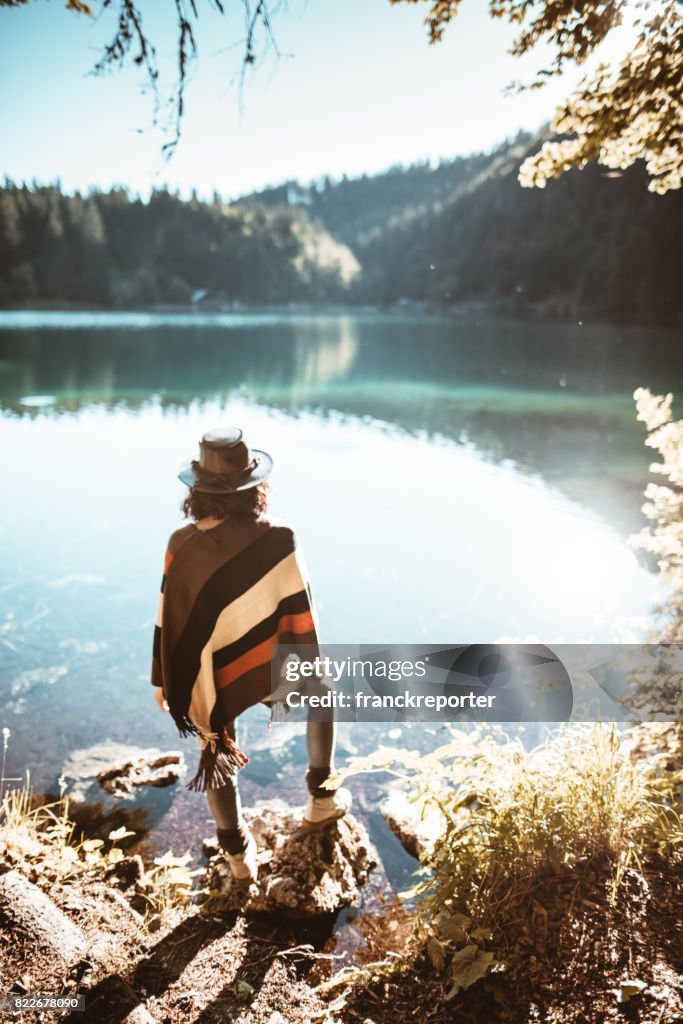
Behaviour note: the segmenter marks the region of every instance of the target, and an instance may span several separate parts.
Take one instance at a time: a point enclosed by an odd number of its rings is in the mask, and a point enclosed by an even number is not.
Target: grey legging
[[[220,844],[228,853],[236,854],[244,851],[249,834],[242,817],[240,796],[236,776],[230,783],[220,788],[206,791],[208,804],[216,823],[218,837]],[[306,740],[309,765],[306,775],[307,789],[312,796],[330,796],[330,791],[322,788],[322,784],[332,772],[335,737],[335,725],[333,721],[316,720],[313,713],[309,712],[307,724]],[[226,725],[227,730],[232,739],[237,743],[236,724],[233,720]]]

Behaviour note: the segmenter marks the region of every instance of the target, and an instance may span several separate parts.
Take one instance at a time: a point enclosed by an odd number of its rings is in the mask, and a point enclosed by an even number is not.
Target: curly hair
[[[252,487],[229,493],[215,493],[197,490],[191,487],[181,506],[184,517],[198,521],[204,518],[230,519],[257,519],[267,508],[269,493],[269,485],[264,481]]]

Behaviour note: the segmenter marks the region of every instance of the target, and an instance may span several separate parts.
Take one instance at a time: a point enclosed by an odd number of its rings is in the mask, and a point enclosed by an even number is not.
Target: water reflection
[[[74,749],[106,741],[169,747],[177,742],[167,719],[154,710],[148,678],[151,637],[165,538],[180,522],[177,465],[205,430],[222,422],[239,422],[254,445],[274,453],[273,511],[295,523],[310,565],[326,641],[355,643],[460,643],[539,637],[546,643],[640,638],[657,595],[655,579],[636,562],[614,525],[638,514],[649,458],[633,415],[631,393],[637,383],[671,389],[681,377],[681,353],[665,335],[651,335],[647,351],[626,333],[516,324],[362,317],[164,318],[59,317],[59,327],[40,327],[26,314],[0,333],[0,390],[4,501],[0,507],[0,706],[12,731],[10,773],[18,776],[29,766],[36,784],[55,787],[59,768]],[[302,786],[303,737],[297,736],[282,754],[276,744],[258,752],[253,779],[245,774],[246,801]],[[158,827],[176,847],[179,822],[200,838],[206,809],[181,789]],[[374,746],[381,737],[361,732],[342,739],[342,752]],[[589,513],[585,506],[616,511],[606,522]],[[247,725],[256,736],[265,728],[256,714]],[[586,500],[571,502],[555,485]]]
[[[153,394],[165,409],[178,409],[195,402],[238,395],[292,412],[308,409],[327,414],[335,411],[378,418],[412,431],[425,431],[472,442],[494,461],[514,460],[520,470],[536,472],[603,516],[625,535],[641,524],[640,505],[649,462],[640,426],[635,421],[632,394],[637,385],[668,391],[683,379],[683,350],[672,332],[599,326],[556,325],[487,319],[413,319],[371,316],[217,316],[79,313],[0,313],[0,403],[6,413],[25,415],[50,407],[59,415],[92,403],[141,409]]]
[[[428,441],[353,420],[332,420],[305,413],[296,419],[239,398],[170,412],[153,402],[138,410],[83,407],[78,415],[58,417],[45,413],[3,420],[6,483],[0,523],[0,553],[5,572],[0,605],[4,706],[16,717],[29,716],[36,700],[59,720],[69,711],[82,723],[84,715],[100,727],[102,710],[120,715],[125,738],[131,712],[146,696],[150,635],[165,537],[180,523],[178,507],[183,490],[175,475],[177,464],[205,428],[224,421],[240,423],[254,443],[272,452],[277,464],[272,478],[274,511],[296,523],[313,575],[326,637],[329,642],[492,642],[503,636],[538,636],[548,641],[613,640],[623,626],[642,627],[655,596],[655,583],[611,529],[534,478],[521,477],[512,467],[486,464],[475,451],[448,441]],[[82,706],[84,687],[94,697],[94,705]]]
[[[143,392],[157,392],[160,388],[181,403],[200,396],[208,397],[246,383],[268,392],[296,388],[299,393],[344,379],[353,384],[386,382],[519,387],[571,394],[631,393],[638,383],[656,387],[682,377],[683,361],[674,333],[654,329],[534,323],[496,319],[417,319],[370,316],[161,316],[149,314],[43,314],[0,312],[0,399],[11,405],[19,393],[58,393],[67,398],[95,401],[114,398],[132,402]]]

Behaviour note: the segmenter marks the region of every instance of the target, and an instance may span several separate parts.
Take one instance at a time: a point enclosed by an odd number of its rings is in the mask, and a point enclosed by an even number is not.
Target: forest
[[[683,228],[683,193],[674,190],[663,196],[647,191],[642,166],[611,172],[595,164],[571,171],[541,189],[520,189],[517,176],[520,164],[539,140],[523,134],[487,154],[393,168],[381,174],[302,184],[292,181],[227,203],[217,194],[208,202],[158,189],[146,201],[123,188],[68,195],[56,185],[6,183],[0,191],[0,307],[77,306],[124,309],[204,304],[215,309],[238,302],[249,306],[296,303],[448,308],[468,303],[520,314],[532,312],[551,317],[580,317],[675,326],[683,317],[683,293],[677,280],[677,256]]]

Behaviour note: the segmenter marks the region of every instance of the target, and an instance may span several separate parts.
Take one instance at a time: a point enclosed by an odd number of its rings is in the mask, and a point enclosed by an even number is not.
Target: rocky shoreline
[[[0,829],[0,919],[5,940],[0,951],[0,966],[6,992],[20,998],[40,992],[85,999],[85,1010],[61,1012],[59,1018],[133,1024],[175,1024],[188,1019],[189,1010],[202,1012],[201,1021],[235,1020],[242,1024],[277,1024],[324,1019],[326,1002],[302,972],[315,967],[319,984],[349,956],[324,951],[339,911],[360,904],[361,890],[380,861],[364,827],[352,814],[316,834],[300,830],[303,809],[272,800],[244,810],[259,847],[259,881],[247,889],[234,884],[226,861],[213,836],[204,840],[205,865],[191,869],[187,857],[163,856],[148,865],[140,855],[122,848],[135,837],[125,827],[109,834],[108,840],[75,838],[69,831],[68,805],[32,811],[26,806]],[[78,757],[69,768],[71,782],[81,797],[91,792],[94,779],[117,799],[126,799],[137,785],[172,785],[185,771],[177,753],[120,748]],[[53,1020],[54,1011],[42,1010],[32,1019]],[[254,971],[266,962],[269,969],[258,979]]]
[[[136,832],[123,826],[98,839],[92,833],[106,834],[108,817],[78,834],[66,799],[46,805],[23,790],[5,794],[0,832],[0,992],[20,999],[39,992],[85,1000],[85,1009],[31,1011],[31,1021],[69,1020],[102,1024],[345,1024],[403,1024],[414,1019],[446,1024],[454,1020],[518,1024],[551,1019],[568,1023],[640,1020],[645,1024],[671,1024],[680,1019],[683,973],[680,908],[683,895],[683,865],[651,856],[645,870],[623,869],[619,899],[614,901],[609,864],[590,859],[575,868],[563,864],[538,875],[520,921],[497,923],[506,968],[450,999],[448,978],[429,961],[420,932],[429,922],[410,915],[411,906],[393,892],[364,824],[351,814],[317,834],[300,830],[301,809],[276,800],[244,808],[259,849],[258,881],[248,888],[236,886],[213,837],[204,840],[204,864],[194,867],[190,855],[143,856],[136,846]],[[405,850],[429,864],[444,823],[439,812],[423,815],[402,785],[395,784],[374,807]],[[157,784],[165,767],[169,786],[182,772],[172,752],[126,750],[108,769],[84,752],[75,760],[105,782],[121,778]],[[629,756],[681,777],[674,726],[633,730],[623,745]],[[117,802],[131,796],[126,792],[107,798]]]

